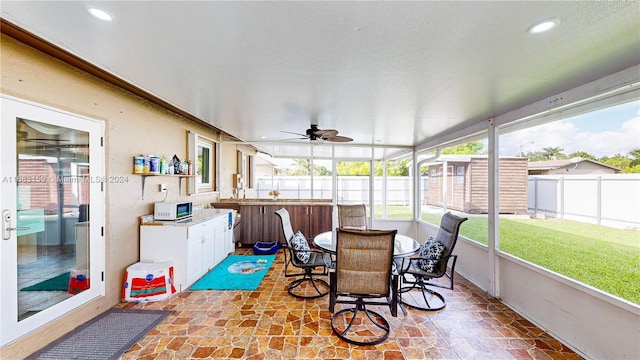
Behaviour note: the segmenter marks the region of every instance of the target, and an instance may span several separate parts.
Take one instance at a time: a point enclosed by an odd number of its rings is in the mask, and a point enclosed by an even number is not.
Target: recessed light
[[[536,34],[548,31],[554,28],[559,24],[558,20],[552,19],[554,20],[548,20],[538,23],[534,25],[529,28],[528,32],[532,34]]]
[[[98,19],[103,20],[101,21],[112,22],[115,18],[110,14],[102,10],[95,8],[89,8],[88,11],[91,15]]]

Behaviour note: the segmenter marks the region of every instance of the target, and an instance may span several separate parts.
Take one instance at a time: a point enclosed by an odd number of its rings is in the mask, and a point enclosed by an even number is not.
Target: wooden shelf
[[[147,177],[152,176],[157,176],[172,177],[179,178],[179,195],[181,194],[182,182],[183,179],[186,178],[196,177],[196,175],[176,174],[165,174],[145,173],[133,173],[133,175],[138,175],[142,177],[142,183],[141,181],[142,188],[141,199],[144,200],[145,182]]]

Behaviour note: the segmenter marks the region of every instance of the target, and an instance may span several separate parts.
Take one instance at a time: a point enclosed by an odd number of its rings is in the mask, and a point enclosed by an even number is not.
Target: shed
[[[541,161],[529,162],[528,175],[573,175],[596,174],[614,174],[623,171],[619,168],[590,159],[578,157],[573,157],[575,158],[568,159]]]
[[[488,201],[488,159],[486,155],[443,155],[429,165],[429,177],[426,204],[442,207],[446,196],[447,208],[473,214],[488,213],[489,206]],[[528,159],[517,157],[500,157],[499,162],[499,212],[510,214],[527,214],[527,185],[528,175],[527,171]],[[443,174],[443,168],[448,170]]]

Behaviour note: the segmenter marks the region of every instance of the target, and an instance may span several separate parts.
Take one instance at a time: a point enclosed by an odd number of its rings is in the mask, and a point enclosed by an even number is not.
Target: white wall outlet
[[[159,187],[159,191],[162,192],[166,192],[167,190],[166,184],[160,184]]]

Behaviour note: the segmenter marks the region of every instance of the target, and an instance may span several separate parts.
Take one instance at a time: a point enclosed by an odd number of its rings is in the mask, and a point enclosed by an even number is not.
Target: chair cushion
[[[301,262],[306,264],[309,260],[310,256],[310,251],[309,253],[310,248],[308,243],[304,235],[299,231],[293,236],[290,242],[295,254],[296,258]]]
[[[442,244],[434,240],[431,236],[422,246],[418,256],[426,259],[420,259],[418,262],[419,267],[424,271],[429,272],[433,272],[434,268],[438,262],[437,260],[441,258],[444,248]]]

